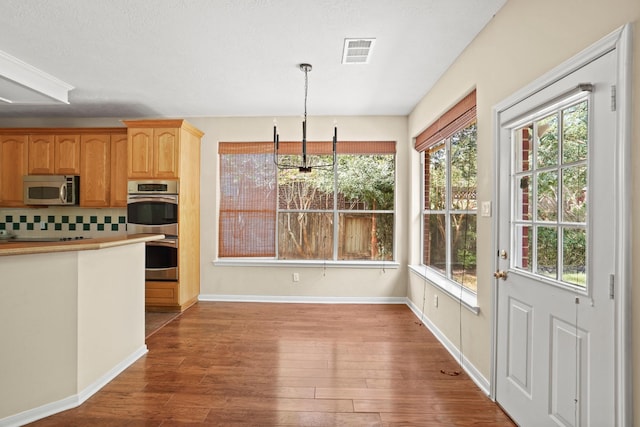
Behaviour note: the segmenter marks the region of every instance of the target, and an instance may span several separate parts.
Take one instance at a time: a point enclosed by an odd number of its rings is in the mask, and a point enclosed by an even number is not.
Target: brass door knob
[[[497,279],[499,279],[506,280],[507,276],[507,272],[505,271],[497,271],[494,273],[494,277]]]

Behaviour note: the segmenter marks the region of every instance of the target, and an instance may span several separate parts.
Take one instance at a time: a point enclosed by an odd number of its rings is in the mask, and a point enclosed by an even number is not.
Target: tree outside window
[[[477,179],[476,121],[426,149],[425,158],[424,180],[425,186],[423,220],[424,227],[423,246],[423,263],[440,274],[472,291],[476,292],[476,230],[477,200],[476,195]]]

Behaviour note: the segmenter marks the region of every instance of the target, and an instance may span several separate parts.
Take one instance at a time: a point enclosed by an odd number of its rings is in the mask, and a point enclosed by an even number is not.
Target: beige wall
[[[205,132],[202,142],[201,216],[201,295],[208,296],[233,295],[274,298],[286,296],[317,297],[348,297],[371,298],[405,297],[406,293],[407,273],[406,267],[396,268],[342,268],[328,267],[325,272],[322,267],[283,267],[217,266],[212,263],[217,259],[218,171],[218,142],[249,141],[270,141],[273,137],[273,117],[255,118],[190,118],[189,122]],[[397,180],[399,190],[396,194],[397,219],[396,258],[402,267],[407,265],[407,247],[405,238],[408,234],[406,220],[409,192],[404,190],[408,187],[408,160],[410,149],[407,143],[406,117],[338,117],[337,122],[339,140],[387,140],[397,141]],[[309,117],[308,122],[308,140],[326,140],[331,139],[334,117]],[[281,140],[298,140],[301,136],[301,119],[296,117],[278,118],[278,124]],[[300,273],[300,283],[292,283],[292,272]]]
[[[640,29],[637,24],[640,17],[640,2],[636,0],[587,1],[583,0],[509,0],[506,4],[416,107],[409,117],[409,136],[414,137],[438,116],[474,87],[477,87],[479,185],[478,196],[481,201],[491,200],[493,187],[493,145],[494,141],[492,107],[544,74],[626,23],[634,23],[633,54],[635,61],[632,84],[634,88],[633,100],[632,161],[634,194],[640,187],[640,149],[640,121],[637,116],[640,103]],[[478,299],[481,311],[477,317],[466,310],[459,311],[458,305],[448,298],[437,309],[427,303],[426,316],[458,346],[458,325],[461,317],[463,325],[463,353],[485,377],[489,378],[491,362],[491,293],[493,264],[491,218],[478,217]],[[417,230],[420,205],[418,186],[420,176],[419,157],[414,153],[412,161],[411,192],[410,227]],[[408,296],[420,308],[426,291],[426,302],[439,292],[412,274],[409,279]],[[636,367],[640,364],[640,292],[633,294],[634,318],[634,359]],[[640,227],[634,227],[634,268],[631,287],[636,289],[640,281]],[[419,263],[419,238],[413,237],[409,257],[411,263]],[[633,211],[636,219],[640,210],[640,197],[633,199]],[[636,369],[633,382],[636,390],[640,390],[640,369]],[[640,408],[640,391],[635,396],[635,407]],[[636,424],[640,424],[640,414],[638,410],[635,416]]]

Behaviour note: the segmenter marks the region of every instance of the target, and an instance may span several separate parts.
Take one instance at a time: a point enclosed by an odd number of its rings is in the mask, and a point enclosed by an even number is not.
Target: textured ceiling
[[[299,63],[310,62],[308,110],[310,115],[406,115],[507,0],[108,0],[1,0],[0,5],[0,50],[21,60],[75,87],[69,94],[70,105],[0,105],[0,117],[186,117],[209,116],[287,116],[302,114],[304,95],[304,75],[298,68]],[[344,38],[377,38],[370,62],[366,65],[341,65]]]

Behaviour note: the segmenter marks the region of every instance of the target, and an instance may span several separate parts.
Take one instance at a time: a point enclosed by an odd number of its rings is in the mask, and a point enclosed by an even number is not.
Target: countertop
[[[165,236],[162,234],[133,234],[129,235],[122,235],[98,238],[92,238],[77,240],[50,242],[14,242],[10,240],[6,240],[0,241],[0,256],[35,254],[61,252],[91,250],[95,250],[163,239]]]

